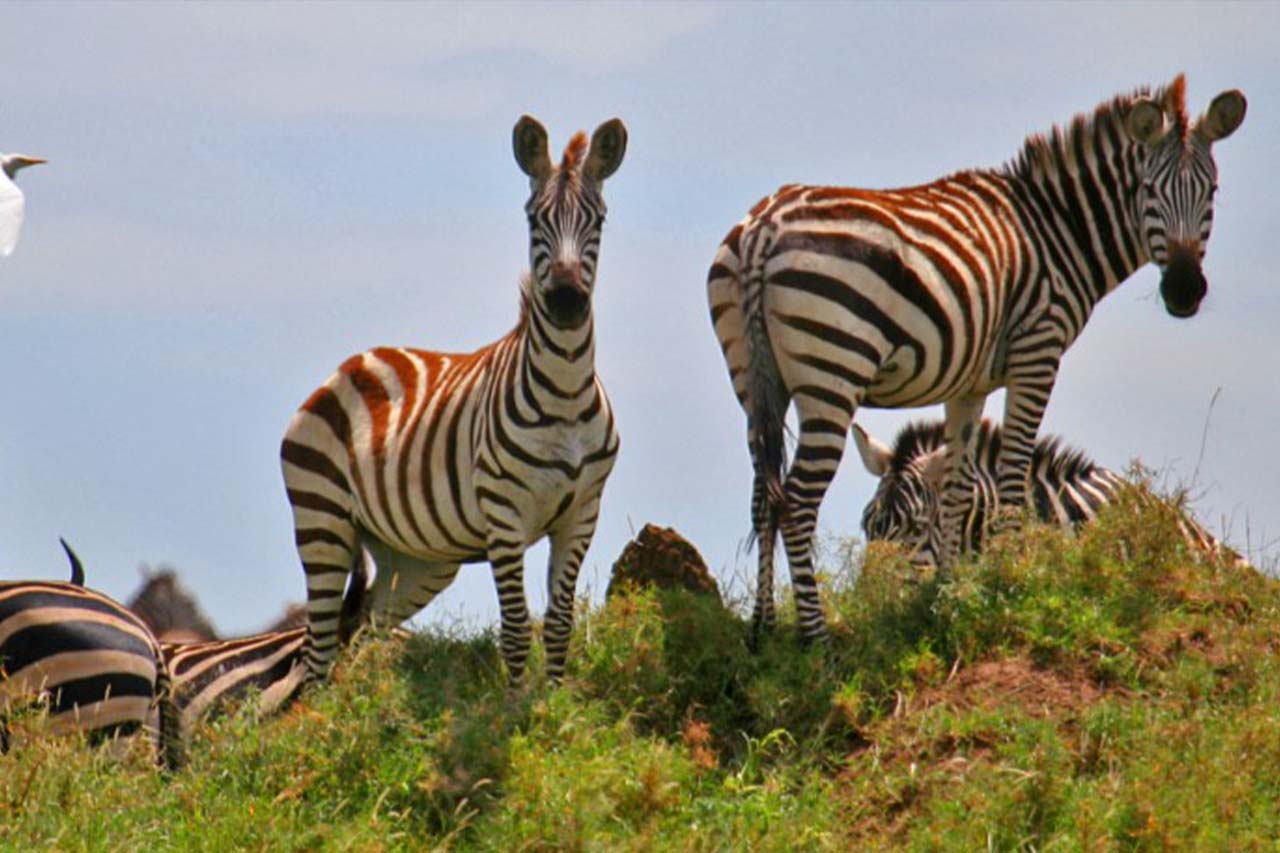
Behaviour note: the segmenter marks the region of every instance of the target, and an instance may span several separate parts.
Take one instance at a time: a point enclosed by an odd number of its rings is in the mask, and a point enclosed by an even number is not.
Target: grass
[[[1185,551],[1170,509],[1138,497],[1121,501],[1077,538],[1037,526],[996,541],[983,558],[960,565],[945,579],[921,577],[889,549],[838,548],[828,556],[824,592],[833,635],[828,649],[804,649],[785,627],[752,656],[739,610],[681,592],[643,592],[580,609],[566,685],[553,689],[536,680],[515,693],[507,690],[494,636],[417,635],[406,641],[371,636],[346,655],[332,682],[279,718],[258,722],[246,708],[193,732],[191,767],[166,779],[152,770],[145,742],[94,750],[78,740],[28,737],[0,765],[0,845],[7,849],[111,849],[840,850],[853,848],[1107,850],[1272,848],[1280,834],[1280,584]]]

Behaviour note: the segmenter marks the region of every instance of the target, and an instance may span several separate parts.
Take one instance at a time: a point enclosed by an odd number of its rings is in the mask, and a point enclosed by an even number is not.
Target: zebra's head
[[[1205,114],[1189,124],[1184,109],[1184,82],[1181,75],[1162,91],[1160,100],[1144,97],[1134,99],[1123,121],[1128,135],[1140,145],[1137,167],[1138,186],[1135,210],[1145,250],[1162,272],[1161,295],[1169,314],[1182,318],[1194,316],[1208,288],[1201,266],[1212,224],[1214,194],[1217,187],[1217,170],[1212,153],[1212,143],[1233,133],[1245,118],[1246,100],[1240,90],[1228,90],[1214,98]]]
[[[602,194],[603,182],[617,170],[623,160],[627,142],[627,130],[620,119],[609,120],[596,129],[589,144],[581,131],[568,142],[559,166],[554,166],[549,154],[547,132],[541,123],[526,114],[514,125],[513,145],[516,162],[530,178],[532,192],[526,205],[530,235],[530,261],[533,281],[531,298],[552,324],[560,328],[576,328],[588,319],[606,206]]]
[[[875,493],[862,514],[862,528],[868,541],[884,540],[899,543],[911,554],[912,563],[936,567],[942,547],[938,497],[945,468],[945,444],[930,448],[918,444],[899,454],[854,424],[851,431],[865,468],[880,480]]]

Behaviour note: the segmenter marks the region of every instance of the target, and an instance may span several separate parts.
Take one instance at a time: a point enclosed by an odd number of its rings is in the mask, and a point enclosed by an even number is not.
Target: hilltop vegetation
[[[750,655],[745,620],[712,599],[681,592],[642,592],[580,609],[567,685],[507,691],[494,636],[417,635],[406,641],[371,636],[343,657],[334,681],[279,718],[259,723],[244,710],[195,731],[191,767],[167,780],[153,771],[144,745],[135,745],[123,759],[71,740],[43,740],[0,760],[0,844],[10,849],[423,849],[819,850],[869,846],[1070,849],[1269,846],[1280,834],[1280,586],[1273,580],[1186,554],[1169,508],[1123,499],[1077,538],[1041,526],[998,540],[983,558],[959,566],[947,581],[919,577],[893,552],[840,547],[827,555],[824,591],[834,635],[829,650],[802,649],[786,628]]]

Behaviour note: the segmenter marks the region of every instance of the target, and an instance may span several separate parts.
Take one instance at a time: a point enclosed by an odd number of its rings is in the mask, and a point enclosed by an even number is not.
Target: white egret
[[[21,154],[0,154],[0,224],[0,256],[9,256],[17,243],[23,220],[25,203],[23,194],[12,180],[20,169],[46,162],[44,159]]]

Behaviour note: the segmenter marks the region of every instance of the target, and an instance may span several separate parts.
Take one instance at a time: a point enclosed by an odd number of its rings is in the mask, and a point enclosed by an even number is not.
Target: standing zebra
[[[373,615],[396,624],[419,611],[453,581],[461,563],[490,561],[501,609],[501,648],[512,682],[521,678],[530,646],[531,628],[523,582],[524,551],[545,535],[551,542],[545,635],[548,678],[562,676],[572,622],[576,576],[594,532],[603,488],[619,448],[614,418],[595,368],[591,299],[605,210],[601,187],[622,162],[628,135],[617,118],[600,125],[588,145],[582,132],[571,138],[558,168],[551,163],[544,126],[526,115],[514,126],[514,158],[532,182],[527,210],[532,274],[522,279],[520,319],[508,335],[470,354],[449,354],[404,348],[376,348],[349,359],[303,405],[288,426],[281,450],[283,470],[308,591],[308,661],[311,678],[324,678],[336,653],[340,603],[347,577],[365,546],[378,566],[369,602]]]
[[[967,457],[986,396],[1000,386],[1007,389],[997,481],[1001,507],[1022,507],[1033,446],[1063,354],[1079,334],[1098,301],[1150,260],[1162,269],[1161,295],[1170,315],[1193,316],[1207,288],[1200,265],[1209,235],[1217,173],[1210,144],[1231,134],[1243,120],[1247,101],[1238,90],[1219,94],[1194,123],[1186,115],[1182,76],[1160,90],[1115,98],[1047,136],[1032,135],[1014,160],[1000,169],[964,171],[923,186],[885,191],[789,185],[760,201],[722,242],[707,278],[711,317],[737,396],[748,417],[748,444],[755,472],[751,513],[760,555],[754,627],[763,631],[774,623],[772,557],[779,527],[788,556],[802,637],[825,638],[826,628],[813,572],[812,539],[820,504],[837,469],[857,406],[904,408],[945,402],[947,451],[941,501],[939,553],[922,555],[945,566],[957,555],[969,489]],[[784,477],[784,416],[794,401],[800,427],[794,457]]]
[[[172,701],[169,675],[158,641],[142,621],[122,605],[99,593],[83,588],[83,572],[73,553],[67,549],[73,565],[73,582],[18,581],[0,583],[0,752],[7,751],[9,738],[5,717],[11,709],[35,703],[47,703],[52,732],[87,731],[96,740],[154,725],[157,733],[157,760],[170,770],[179,767],[184,761],[179,715]]]
[[[913,553],[928,546],[930,538],[938,535],[937,512],[946,451],[944,421],[914,422],[901,429],[891,448],[853,425],[853,439],[866,469],[880,480],[874,495],[863,511],[862,526],[867,539],[898,542]],[[1125,480],[1079,451],[1065,448],[1056,436],[1044,436],[1037,441],[1030,460],[1028,502],[1041,521],[1075,528],[1088,522],[1126,486]],[[973,451],[974,480],[963,518],[963,546],[974,551],[980,550],[990,519],[997,510],[997,461],[1002,438],[1000,426],[984,418],[977,429]],[[1248,562],[1185,514],[1177,520],[1184,540],[1191,550],[1229,557],[1238,567],[1250,567]]]

